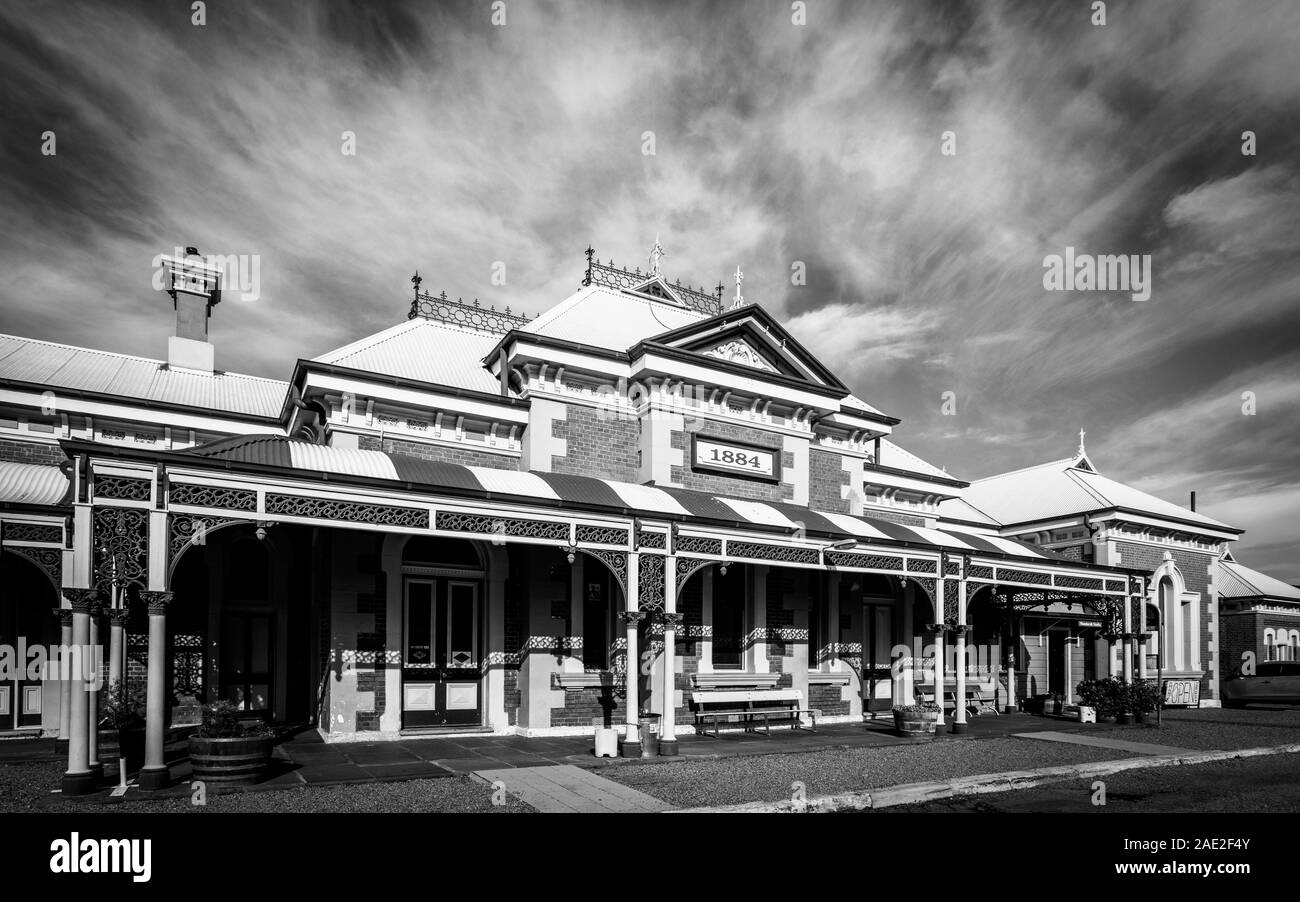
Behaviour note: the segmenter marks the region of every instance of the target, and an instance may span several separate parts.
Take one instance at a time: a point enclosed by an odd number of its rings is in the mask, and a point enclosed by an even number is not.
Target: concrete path
[[[1138,742],[1072,732],[1042,731],[1011,734],[1017,738],[1059,742],[1129,752],[1142,755],[1179,755],[1190,754],[1191,750],[1179,747]]]
[[[470,776],[489,784],[500,784],[510,793],[540,812],[612,813],[663,812],[671,807],[665,802],[572,765],[524,767],[475,771]]]

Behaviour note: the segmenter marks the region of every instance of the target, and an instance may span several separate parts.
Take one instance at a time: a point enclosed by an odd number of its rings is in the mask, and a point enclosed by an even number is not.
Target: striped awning
[[[51,506],[61,504],[69,492],[70,484],[68,478],[58,466],[19,463],[15,462],[0,462],[0,503],[22,505]]]
[[[784,532],[834,540],[857,539],[866,544],[902,545],[1047,562],[1064,562],[1078,567],[1078,562],[1023,542],[1002,537],[900,524],[885,519],[816,510],[791,503],[739,499],[701,491],[636,484],[580,475],[498,469],[436,461],[398,453],[331,447],[274,436],[255,436],[226,439],[183,452],[187,455],[303,472],[326,473],[400,483],[413,489],[593,512],[687,521],[697,524]]]

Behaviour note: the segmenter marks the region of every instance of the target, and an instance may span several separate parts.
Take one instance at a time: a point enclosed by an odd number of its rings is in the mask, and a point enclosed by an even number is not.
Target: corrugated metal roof
[[[424,318],[417,317],[316,357],[314,361],[417,381],[494,394],[500,391],[499,380],[483,367],[483,359],[499,341],[500,335]]]
[[[1000,526],[1000,523],[962,498],[955,498],[942,500],[939,505],[940,519],[946,520],[962,521],[996,527]]]
[[[9,380],[37,385],[57,393],[60,389],[90,392],[122,398],[126,403],[142,401],[180,405],[221,413],[278,419],[288,390],[288,383],[264,378],[224,372],[208,373],[170,368],[162,361],[55,343],[0,333],[0,381]]]
[[[881,438],[881,459],[877,462],[882,466],[891,467],[921,474],[947,479],[958,479],[942,469],[931,464],[893,442],[887,439]]]
[[[27,464],[14,462],[0,462],[0,502],[35,505],[58,505],[69,491],[69,480],[57,466]]]
[[[840,400],[843,407],[853,408],[884,416],[883,412],[854,395],[851,394]]]
[[[707,318],[706,314],[661,301],[656,301],[620,292],[601,285],[591,285],[582,289],[529,322],[521,331],[580,343],[615,351],[626,351],[642,340]]]
[[[963,493],[967,502],[1004,524],[1022,523],[1118,508],[1124,508],[1157,517],[1173,518],[1218,529],[1234,529],[1226,524],[1077,466],[1078,458],[1068,458],[974,481]]]
[[[1246,598],[1263,597],[1296,601],[1300,601],[1300,589],[1273,577],[1231,561],[1221,560],[1219,564],[1219,594],[1221,598]]]

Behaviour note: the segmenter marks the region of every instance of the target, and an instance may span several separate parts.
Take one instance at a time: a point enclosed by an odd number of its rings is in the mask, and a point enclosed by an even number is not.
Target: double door
[[[482,723],[480,665],[480,583],[476,580],[441,577],[407,577],[405,582],[403,680],[403,727],[473,725]]]

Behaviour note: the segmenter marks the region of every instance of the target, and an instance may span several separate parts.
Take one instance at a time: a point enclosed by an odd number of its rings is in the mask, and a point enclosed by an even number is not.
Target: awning
[[[885,519],[816,510],[795,504],[740,499],[701,491],[636,484],[580,475],[498,469],[427,460],[407,454],[329,447],[272,435],[228,438],[177,455],[309,473],[325,473],[396,482],[437,492],[604,513],[748,528],[838,540],[857,539],[866,544],[893,544],[1046,562],[1061,562],[1078,568],[1079,562],[1027,543],[1001,537],[899,524]]]
[[[0,504],[43,506],[56,506],[64,501],[70,490],[69,480],[58,466],[19,463],[15,462],[0,462]]]

